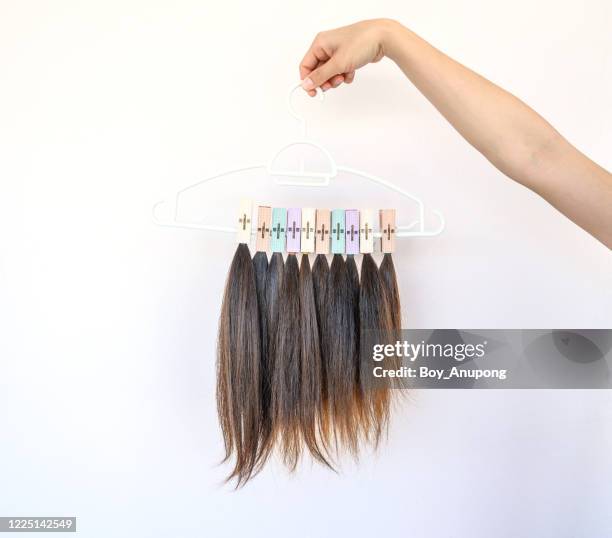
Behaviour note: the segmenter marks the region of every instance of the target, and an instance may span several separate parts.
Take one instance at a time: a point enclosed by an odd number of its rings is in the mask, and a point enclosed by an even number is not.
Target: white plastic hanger
[[[361,177],[392,190],[416,203],[418,208],[418,219],[407,225],[398,225],[396,237],[422,237],[439,235],[445,227],[445,220],[442,214],[436,210],[431,210],[439,219],[438,229],[432,230],[425,230],[425,209],[424,204],[420,199],[388,181],[378,177],[359,170],[343,166],[338,166],[329,152],[319,144],[307,138],[306,121],[293,107],[292,100],[294,92],[301,88],[301,83],[291,88],[288,97],[289,112],[300,124],[302,137],[281,147],[267,164],[253,164],[227,170],[201,180],[176,192],[171,202],[163,201],[157,202],[153,207],[153,220],[158,226],[204,230],[228,233],[236,233],[236,227],[183,221],[178,219],[179,198],[192,189],[210,181],[232,174],[250,170],[261,169],[265,170],[268,175],[274,177],[276,184],[290,186],[326,187],[339,172]],[[318,149],[329,163],[329,169],[324,172],[306,171],[303,158],[301,159],[299,169],[295,170],[280,169],[275,166],[278,158],[285,150],[297,146],[309,146]],[[168,220],[162,220],[158,215],[159,207],[168,203],[172,203],[172,217]],[[321,102],[324,98],[324,93],[318,89],[318,96]],[[374,232],[374,237],[381,237],[380,232]],[[255,226],[252,233],[256,233]]]

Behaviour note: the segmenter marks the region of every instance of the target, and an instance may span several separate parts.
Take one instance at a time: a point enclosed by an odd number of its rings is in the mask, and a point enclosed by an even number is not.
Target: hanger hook
[[[288,108],[290,113],[301,125],[304,137],[306,136],[306,121],[304,117],[299,114],[296,110],[293,105],[293,95],[298,89],[301,90],[302,88],[301,82],[291,88],[288,95]],[[322,90],[318,87],[316,91],[318,99],[322,102],[324,99],[324,94]]]

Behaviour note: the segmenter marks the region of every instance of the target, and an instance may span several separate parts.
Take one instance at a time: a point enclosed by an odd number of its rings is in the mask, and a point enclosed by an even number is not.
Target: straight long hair
[[[217,361],[217,387],[216,394],[218,414],[225,446],[225,461],[235,457],[234,467],[226,480],[236,479],[236,487],[244,485],[252,475],[258,455],[261,417],[260,359],[261,355],[259,315],[255,274],[249,250],[247,244],[239,244],[232,261],[227,279],[222,305],[218,338]]]
[[[321,403],[319,419],[319,432],[322,443],[328,453],[331,436],[331,430],[332,424],[328,405],[327,368],[328,356],[325,326],[327,316],[326,299],[327,283],[329,275],[329,264],[325,254],[318,254],[315,259],[312,269],[312,276],[316,315],[318,329],[320,342],[321,370],[321,384],[320,389],[321,399]]]
[[[300,419],[301,377],[301,338],[299,268],[295,254],[288,254],[286,261],[284,274],[278,302],[278,319],[275,334],[273,379],[272,404],[272,414],[276,431],[281,458],[291,472],[295,469],[300,458],[302,449]]]
[[[385,253],[379,268],[379,272],[384,290],[391,321],[392,331],[391,337],[393,342],[401,339],[401,332],[402,326],[400,297],[394,264],[391,253]],[[388,384],[394,388],[406,389],[407,387],[405,380],[401,378],[391,378]],[[393,356],[388,358],[390,369],[397,369],[402,365],[399,357]],[[403,395],[404,392],[393,393]]]
[[[326,347],[327,383],[327,399],[334,437],[334,449],[338,450],[342,445],[353,455],[357,455],[359,436],[359,414],[355,399],[355,386],[357,375],[355,361],[356,349],[356,328],[354,306],[354,294],[346,264],[341,254],[334,254],[328,276],[325,299],[326,307],[326,315],[324,325]]]
[[[364,254],[361,269],[359,310],[360,316],[360,333],[363,339],[366,335],[375,339],[377,343],[388,343],[392,337],[393,328],[389,307],[382,280],[377,266],[371,254]],[[360,380],[368,415],[366,437],[377,446],[381,437],[386,432],[389,418],[391,397],[389,384],[385,379],[374,379],[370,360],[369,362],[364,355],[361,359]]]
[[[362,433],[366,432],[365,438],[369,427],[369,414],[361,384],[360,357],[360,323],[359,310],[360,288],[359,274],[354,255],[347,255],[346,260],[347,272],[349,284],[353,298],[353,309],[355,321],[355,347],[353,360],[355,372],[354,395],[356,409],[359,415],[358,425]]]
[[[308,254],[303,254],[301,260],[299,274],[301,331],[301,382],[300,415],[301,436],[312,457],[321,463],[333,469],[327,454],[326,440],[322,434],[321,419],[323,412],[323,401],[321,389],[323,378],[322,374],[323,368],[322,357],[320,349],[320,339],[313,279]]]
[[[262,358],[262,419],[260,435],[260,446],[257,461],[257,470],[261,469],[269,458],[274,446],[275,428],[272,404],[274,366],[275,368],[275,338],[278,319],[278,303],[284,275],[284,261],[281,252],[274,252],[271,257],[265,277],[265,291],[263,300],[265,304],[266,346],[267,353]]]
[[[268,335],[268,314],[266,294],[266,283],[269,263],[266,252],[262,251],[257,251],[253,258],[253,265],[255,277],[259,317],[260,337],[260,374],[259,379],[262,409],[261,410],[260,438],[259,449],[254,470],[253,475],[260,471],[263,465],[262,457],[266,439],[270,438],[272,427],[269,410],[270,404],[270,369]]]

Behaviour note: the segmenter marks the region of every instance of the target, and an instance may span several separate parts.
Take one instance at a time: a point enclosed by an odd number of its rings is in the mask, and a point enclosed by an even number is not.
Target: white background
[[[396,415],[388,441],[375,456],[366,454],[358,466],[346,461],[339,476],[307,463],[292,477],[274,463],[239,493],[220,485],[227,468],[215,465],[222,455],[214,398],[214,351],[221,292],[235,246],[232,236],[154,227],[149,213],[154,202],[218,170],[266,159],[299,133],[286,108],[286,90],[297,81],[297,65],[316,31],[374,16],[395,17],[457,59],[518,95],[543,115],[585,153],[608,169],[612,167],[610,3],[604,0],[422,1],[360,1],[194,2],[111,1],[91,2],[2,0],[0,14],[0,515],[41,516],[77,515],[82,536],[269,536],[556,537],[602,537],[612,535],[612,400],[609,392],[424,391]],[[402,185],[447,216],[447,230],[438,238],[402,240],[396,257],[406,328],[610,328],[612,259],[609,251],[532,193],[505,178],[463,141],[389,61],[359,71],[354,85],[330,93],[323,105],[300,96],[295,103],[310,120],[312,136],[322,142],[340,163],[372,172]],[[263,175],[250,174],[202,191],[194,215],[231,226],[240,194],[277,206],[398,207],[398,221],[407,222],[401,200],[364,182],[343,177],[327,190],[282,189]]]

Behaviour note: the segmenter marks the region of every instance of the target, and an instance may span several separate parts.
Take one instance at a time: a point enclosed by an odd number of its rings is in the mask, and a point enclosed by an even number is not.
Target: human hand
[[[347,26],[319,33],[316,37],[300,64],[300,77],[302,81],[302,86],[310,96],[316,96],[316,89],[320,87],[323,91],[337,87],[343,83],[350,84],[354,79],[356,70],[368,64],[380,61],[385,55],[385,46],[388,35],[399,23],[388,19],[376,19],[363,21]]]

